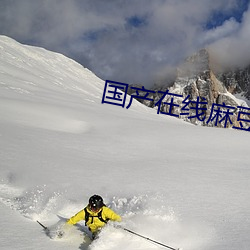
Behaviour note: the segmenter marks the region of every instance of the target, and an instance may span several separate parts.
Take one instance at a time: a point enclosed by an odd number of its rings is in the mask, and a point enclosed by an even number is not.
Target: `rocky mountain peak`
[[[206,72],[210,70],[210,61],[209,54],[208,50],[204,49],[201,49],[200,51],[189,57],[178,67],[177,72],[177,77],[194,77],[194,76],[206,74]]]
[[[228,70],[217,74],[218,79],[223,82],[229,92],[233,94],[239,94],[248,100],[250,100],[250,64],[248,67]]]
[[[236,87],[238,91],[242,91],[242,86],[250,86],[250,66],[248,71],[233,72],[221,74],[215,73],[208,49],[201,49],[201,50],[189,57],[178,67],[176,79],[171,86],[163,86],[153,89],[157,94],[150,94],[150,96],[155,102],[151,102],[139,100],[146,105],[153,107],[162,98],[158,91],[169,91],[167,95],[162,99],[160,111],[164,114],[173,115],[193,124],[205,126],[230,127],[234,127],[239,126],[239,117],[241,117],[241,126],[248,129],[249,123],[243,121],[246,120],[250,120],[250,116],[240,113],[238,106],[248,107],[245,101],[236,98],[232,93],[234,94]],[[230,121],[223,119],[223,114],[230,114]],[[211,119],[216,116],[216,113],[217,111],[217,119]],[[173,100],[174,98],[174,105],[170,105]],[[183,107],[185,107],[185,112],[183,112]],[[197,115],[198,113],[203,115]]]
[[[187,117],[182,117],[180,108],[174,111],[179,113],[181,118],[192,123],[207,126],[232,127],[238,125],[238,120],[239,110],[237,107],[241,106],[248,107],[245,101],[238,99],[231,94],[238,92],[244,92],[246,97],[250,94],[249,88],[250,82],[250,67],[244,70],[233,71],[219,74],[214,71],[214,66],[210,57],[209,51],[204,48],[193,55],[187,58],[179,67],[177,71],[178,73],[175,81],[168,91],[184,96],[176,101],[179,106],[187,99],[192,103],[196,105],[195,100],[206,100],[207,104],[204,107],[205,113],[202,121],[194,114],[188,117],[194,117],[188,120]],[[211,117],[213,114],[215,105],[221,109],[220,117],[222,120],[223,113],[230,112],[231,118],[231,122],[229,125],[222,122],[218,124],[211,121]],[[249,125],[241,121],[241,126],[249,127]],[[224,105],[228,107],[233,107],[230,109],[221,107],[220,105]],[[245,115],[244,119],[249,119],[247,115]],[[191,106],[191,111],[194,111],[194,107]]]
[[[226,88],[222,82],[218,80],[211,68],[210,63],[210,56],[208,50],[202,49],[193,55],[189,57],[178,67],[177,72],[178,72],[176,80],[171,88],[174,92],[175,89],[182,89],[184,96],[190,95],[190,99],[195,99],[199,97],[207,99],[210,105],[214,102],[216,102],[219,95],[227,92]]]

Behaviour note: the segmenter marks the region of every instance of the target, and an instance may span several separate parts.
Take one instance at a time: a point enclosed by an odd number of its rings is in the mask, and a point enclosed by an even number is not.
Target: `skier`
[[[112,210],[110,208],[106,207],[101,196],[97,195],[94,195],[89,198],[89,203],[86,207],[70,218],[67,222],[67,224],[71,225],[75,224],[81,220],[85,220],[85,224],[89,229],[92,233],[92,238],[94,239],[97,235],[101,228],[105,226],[106,223],[110,220],[119,222],[121,221],[121,217]]]

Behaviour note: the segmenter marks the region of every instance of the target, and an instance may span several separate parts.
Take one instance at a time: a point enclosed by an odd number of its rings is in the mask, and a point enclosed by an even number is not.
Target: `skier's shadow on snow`
[[[80,244],[79,249],[82,250],[88,250],[90,245],[90,243],[84,242]]]
[[[84,227],[81,225],[75,224],[77,225],[75,225],[77,229],[83,233],[83,242],[80,244],[79,249],[84,250],[88,250],[90,245],[92,242],[91,238],[92,236],[91,232],[87,229],[89,228]]]

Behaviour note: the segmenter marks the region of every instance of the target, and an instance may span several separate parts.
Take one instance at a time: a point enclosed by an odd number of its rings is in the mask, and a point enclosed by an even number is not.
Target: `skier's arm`
[[[105,216],[106,218],[111,220],[114,221],[120,222],[122,220],[120,216],[120,215],[117,214],[112,210],[106,207],[105,208]]]
[[[73,225],[80,221],[80,220],[84,220],[85,216],[85,212],[86,211],[82,210],[80,211],[69,219],[67,222],[67,224]]]

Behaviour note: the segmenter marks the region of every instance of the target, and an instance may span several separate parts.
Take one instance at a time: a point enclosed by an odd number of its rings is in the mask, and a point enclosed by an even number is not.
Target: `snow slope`
[[[128,110],[114,105],[101,104],[104,82],[82,66],[62,55],[39,48],[22,45],[7,37],[0,36],[0,198],[1,224],[0,249],[81,249],[100,250],[109,249],[134,250],[141,249],[146,250],[163,249],[157,245],[109,225],[102,232],[99,239],[91,244],[84,234],[85,229],[83,223],[68,230],[63,239],[50,239],[36,222],[38,220],[53,228],[59,220],[57,215],[67,218],[79,211],[87,204],[89,196],[96,193],[102,195],[107,205],[113,209],[123,217],[123,226],[138,233],[173,247],[180,247],[186,250],[208,250],[217,249],[224,250],[250,250],[250,203],[249,132],[194,126],[168,116],[157,115],[155,110],[149,109],[135,101]]]

